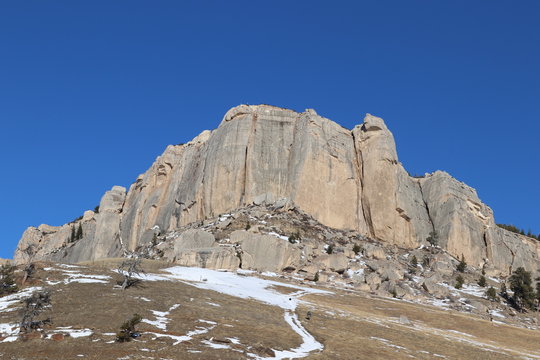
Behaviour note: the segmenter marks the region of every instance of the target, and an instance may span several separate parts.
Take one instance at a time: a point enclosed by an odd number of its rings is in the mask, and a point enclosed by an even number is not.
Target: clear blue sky
[[[318,113],[350,128],[361,122],[366,111],[384,118],[396,137],[400,159],[411,174],[442,169],[477,189],[481,199],[494,209],[497,222],[510,223],[540,233],[538,206],[540,202],[538,148],[540,112],[540,2],[536,1],[247,1],[34,1],[1,1],[0,6],[0,144],[1,164],[0,257],[11,257],[24,228],[45,223],[60,226],[98,204],[103,193],[115,184],[129,186],[169,144],[186,142],[205,129],[214,129],[229,108],[242,103],[255,104],[263,103],[296,109],[315,108]]]

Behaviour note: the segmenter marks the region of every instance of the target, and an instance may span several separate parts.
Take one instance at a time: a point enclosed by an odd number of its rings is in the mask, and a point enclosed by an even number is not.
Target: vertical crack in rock
[[[488,237],[488,233],[487,228],[484,232],[483,237],[483,241],[486,248],[486,258],[491,260],[492,259],[493,259],[491,247],[491,243],[489,238]]]
[[[125,196],[121,207],[120,210],[118,225],[118,231],[116,235],[116,240],[118,241],[120,250],[121,249],[121,254],[125,254],[127,250],[122,238],[122,226],[124,215],[124,208],[126,204],[128,197],[129,191],[128,191]]]
[[[361,154],[359,155],[359,150],[356,145],[356,139],[353,131],[350,131],[353,142],[354,154],[354,158],[353,165],[355,169],[356,177],[355,179],[357,184],[356,188],[357,192],[356,214],[357,220],[357,225],[360,231],[361,217],[368,227],[368,231],[371,235],[371,224],[368,224],[364,211],[363,206],[362,196],[363,192],[363,181],[361,172],[360,167],[360,163],[359,156],[361,157]]]
[[[289,150],[287,162],[287,172],[288,174],[287,179],[287,183],[285,187],[285,190],[290,200],[294,202],[296,195],[296,181],[293,179],[296,179],[296,174],[293,173],[294,165],[293,167],[293,162],[295,158],[295,145],[297,141],[298,128],[301,122],[301,116],[300,114],[296,116],[293,128],[292,138],[292,142],[289,146]]]
[[[251,129],[246,147],[245,154],[244,164],[243,179],[242,190],[238,205],[241,207],[245,204],[246,198],[246,193],[248,178],[248,166],[249,152],[252,147],[256,131],[256,127],[258,118],[258,115],[255,111],[252,115]]]
[[[246,146],[245,153],[244,166],[243,173],[243,177],[242,192],[239,201],[239,207],[240,205],[241,207],[245,200],[246,189],[247,177],[247,166],[248,158],[249,140]]]
[[[422,186],[419,180],[416,180],[417,185],[418,185],[425,208],[427,213],[428,219],[431,225],[433,233],[434,232],[436,231],[434,223],[430,213],[429,207],[423,192]]]
[[[372,222],[371,215],[369,207],[369,202],[365,196],[364,191],[364,165],[363,157],[361,149],[356,146],[356,138],[353,131],[351,131],[353,138],[355,153],[355,157],[357,161],[359,173],[359,179],[361,190],[360,189],[361,195],[360,199],[361,205],[362,215],[368,228],[368,234],[370,237],[374,237],[374,227]]]
[[[204,186],[205,188],[205,179],[206,169],[207,165],[206,156],[202,156],[203,166],[202,164],[201,182],[199,188],[194,194],[196,201],[199,201],[198,211],[198,215],[199,219],[203,219],[205,214],[207,214],[205,206],[206,204]],[[204,153],[208,154],[209,145],[207,144],[211,141],[209,140],[204,144],[205,148],[200,150],[203,154]],[[180,223],[184,224],[183,220],[180,217]],[[181,212],[181,217],[185,216]],[[184,207],[185,210],[185,204]]]
[[[514,262],[515,260],[515,254],[513,250],[508,246],[504,240],[503,238],[501,242],[505,247],[506,247],[511,254],[512,258],[511,263],[510,263],[508,271],[508,275],[512,274]]]

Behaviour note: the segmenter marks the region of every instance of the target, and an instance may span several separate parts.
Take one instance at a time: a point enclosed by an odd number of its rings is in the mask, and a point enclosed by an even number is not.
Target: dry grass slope
[[[52,307],[50,314],[54,322],[48,333],[62,327],[92,330],[92,335],[77,338],[67,337],[60,341],[38,338],[0,343],[0,357],[6,359],[248,359],[250,353],[266,358],[273,352],[269,349],[285,350],[298,347],[302,340],[284,320],[281,309],[252,300],[229,296],[215,291],[200,289],[180,281],[144,281],[137,287],[122,291],[113,287],[118,277],[111,271],[120,260],[110,259],[76,268],[64,268],[56,264],[39,264],[37,279],[32,285],[50,288],[52,292]],[[531,330],[493,323],[474,316],[395,300],[374,297],[357,292],[332,289],[333,295],[307,295],[302,299],[308,301],[295,309],[303,325],[324,347],[323,351],[309,354],[309,359],[493,359],[540,358],[539,332]],[[155,311],[166,312],[164,329],[143,321],[138,327],[143,336],[133,341],[120,344],[113,341],[120,325],[134,313],[139,313],[144,319],[157,320]],[[74,279],[74,273],[112,277],[104,282],[73,282],[66,283],[65,279]],[[11,307],[0,311],[0,323],[15,323],[19,313]],[[145,261],[143,266],[147,272],[157,273],[168,264],[155,261]],[[190,339],[179,343],[174,337],[181,337],[194,330],[200,330]],[[285,287],[278,287],[281,292],[292,291]],[[312,313],[311,320],[305,319],[308,311]]]

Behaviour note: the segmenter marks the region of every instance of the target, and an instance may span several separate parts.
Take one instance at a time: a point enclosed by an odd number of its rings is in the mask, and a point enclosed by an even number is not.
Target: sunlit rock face
[[[414,248],[426,243],[426,239],[432,230],[438,232],[440,246],[456,257],[464,256],[468,263],[475,266],[484,266],[492,272],[507,273],[519,265],[533,271],[538,268],[540,253],[538,242],[496,227],[491,209],[479,200],[475,190],[440,171],[418,178],[412,178],[399,162],[393,136],[382,119],[368,114],[362,123],[349,130],[309,109],[302,113],[267,105],[241,105],[228,110],[217,129],[203,132],[189,143],[167,147],[165,151],[144,174],[140,175],[128,190],[116,186],[104,195],[97,213],[90,211],[75,222],[58,227],[44,225],[28,228],[23,235],[15,254],[15,261],[22,262],[26,257],[24,250],[33,245],[35,258],[72,262],[118,256],[151,242],[155,234],[164,234],[184,225],[205,220],[226,212],[253,204],[284,202],[301,209],[326,226],[352,230],[376,240],[407,248]],[[233,254],[209,248],[207,257],[227,268],[237,266]],[[266,245],[252,238],[246,262],[260,257]],[[70,243],[72,228],[80,225],[83,230],[82,238]],[[294,251],[287,255],[285,249],[275,256],[281,260],[294,263]],[[199,261],[200,254],[182,253],[185,264]]]

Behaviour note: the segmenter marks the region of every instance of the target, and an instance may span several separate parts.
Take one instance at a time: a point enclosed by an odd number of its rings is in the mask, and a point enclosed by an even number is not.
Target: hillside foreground
[[[108,259],[102,261],[77,265],[39,263],[35,278],[16,294],[0,298],[0,357],[7,359],[279,359],[298,358],[321,359],[516,359],[540,359],[540,337],[538,331],[451,310],[389,298],[384,298],[356,290],[317,286],[315,282],[250,271],[226,272],[204,269],[180,267],[157,261],[144,261],[143,268],[147,271],[138,285],[122,290],[117,286],[120,276],[114,271],[120,260]],[[18,327],[22,299],[38,288],[51,290],[51,307],[42,314],[52,318],[52,324],[42,331],[18,337]],[[141,336],[128,343],[114,342],[121,324],[135,313],[141,314],[143,321],[136,327]]]

